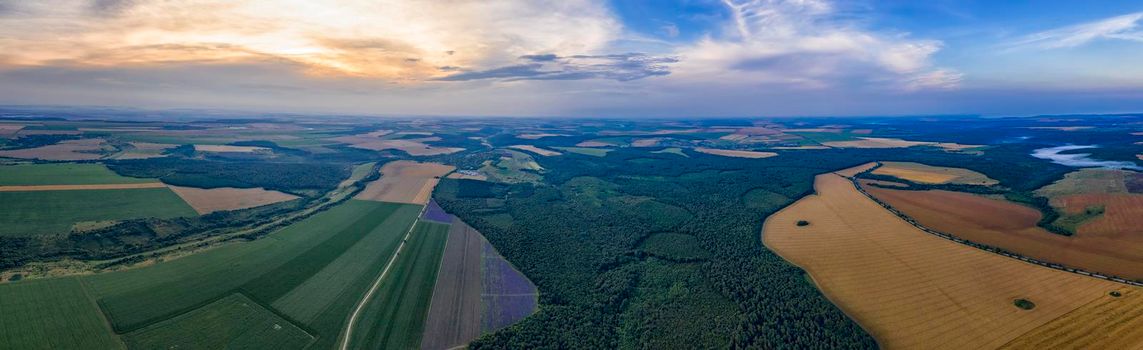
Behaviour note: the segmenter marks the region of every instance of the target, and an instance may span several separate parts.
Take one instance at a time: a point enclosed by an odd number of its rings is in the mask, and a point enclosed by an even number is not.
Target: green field
[[[365,310],[359,317],[350,344],[354,349],[412,349],[419,348],[424,325],[450,225],[422,221],[417,223],[409,242],[376,294],[369,300]]]
[[[158,182],[154,179],[136,178],[120,176],[109,170],[106,166],[99,164],[88,164],[60,163],[58,164],[27,164],[11,165],[0,167],[0,186],[29,185],[76,185],[99,184],[122,184]]]
[[[193,209],[179,197],[167,188],[145,188],[139,189],[43,191],[11,192],[0,192],[0,236],[21,236],[68,233],[76,222],[117,220],[152,217],[167,218],[198,215]]]
[[[0,284],[0,349],[120,349],[124,348],[103,318],[94,300],[90,298],[80,281],[75,278],[63,278],[59,279],[22,281],[17,283]]]
[[[609,149],[595,148],[577,147],[552,147],[562,151],[579,154],[598,157],[604,157],[609,152],[613,150]]]
[[[418,215],[421,206],[353,200],[299,222],[259,240],[227,246],[145,268],[90,276],[90,284],[115,329],[121,332],[132,332],[168,322],[171,318],[206,306],[210,308],[222,298],[240,292],[261,307],[272,310],[316,338],[313,348],[329,348],[334,345],[348,314],[367,289]],[[223,322],[207,317],[191,317],[180,322],[177,327],[195,327],[196,322]],[[218,327],[242,327],[243,321]]]
[[[413,205],[351,200],[258,240],[229,245],[147,267],[74,278],[20,281],[0,286],[0,348],[122,348],[117,332],[133,348],[262,348],[268,345],[275,349],[312,348],[332,348],[354,306],[366,292],[418,216],[421,206]],[[391,275],[403,294],[401,314],[387,317],[422,320],[428,304],[448,225],[421,223]],[[408,306],[420,311],[406,316]]]
[[[179,316],[147,327],[126,335],[124,339],[131,349],[234,349],[257,348],[285,350],[290,349],[303,349],[313,341],[314,337],[295,325],[266,309],[239,293],[235,293],[205,306]]]

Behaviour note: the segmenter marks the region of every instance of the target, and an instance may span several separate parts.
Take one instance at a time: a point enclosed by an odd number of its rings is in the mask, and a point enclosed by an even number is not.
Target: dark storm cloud
[[[438,79],[442,81],[462,81],[491,79],[508,80],[569,80],[606,79],[620,81],[628,81],[671,74],[668,65],[679,61],[676,57],[651,56],[640,53],[627,53],[608,55],[584,55],[562,56],[551,54],[521,56],[519,59],[527,63],[484,70],[461,72]]]

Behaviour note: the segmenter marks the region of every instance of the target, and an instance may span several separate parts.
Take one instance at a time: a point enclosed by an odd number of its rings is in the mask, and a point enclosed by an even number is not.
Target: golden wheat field
[[[385,164],[380,170],[382,174],[381,178],[368,184],[364,190],[355,197],[356,199],[378,201],[417,204],[426,204],[431,196],[432,192],[440,177],[452,172],[455,168],[451,166],[434,163],[422,163],[410,161],[394,161]]]
[[[816,194],[804,198],[768,218],[764,225],[763,240],[766,246],[807,271],[825,295],[866,329],[886,348],[969,349],[988,349],[1000,347],[1123,286],[1119,284],[1047,268],[1004,257],[929,235],[903,221],[860,193],[847,178],[830,173],[817,176],[815,183]],[[1017,299],[1031,300],[1036,306],[1029,311],[1014,306]],[[867,168],[869,164],[838,172],[848,174]],[[1131,319],[1131,327],[1143,327],[1143,321]],[[795,225],[800,220],[809,221],[807,226]],[[1125,303],[1114,307],[1133,307]]]
[[[961,168],[940,167],[910,162],[882,162],[883,166],[873,171],[874,174],[893,176],[899,178],[919,183],[940,184],[950,183],[961,184],[988,185],[996,184],[999,182],[983,174],[974,171]]]

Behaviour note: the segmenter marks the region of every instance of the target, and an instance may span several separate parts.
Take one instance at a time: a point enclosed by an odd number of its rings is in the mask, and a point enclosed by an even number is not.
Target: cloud
[[[619,81],[631,81],[649,77],[666,75],[670,73],[668,65],[679,61],[675,58],[667,56],[651,56],[640,53],[625,53],[627,54],[561,56],[553,54],[527,55],[521,56],[520,60],[528,63],[501,67],[485,70],[465,71],[436,79],[442,81],[461,81],[495,79],[511,81],[528,80],[564,80],[607,79]]]
[[[1008,45],[1010,48],[1017,49],[1031,48],[1038,49],[1055,49],[1077,47],[1098,40],[1123,40],[1139,42],[1143,42],[1143,31],[1140,27],[1140,23],[1143,18],[1143,11],[1109,18],[1092,22],[1073,25],[1026,35]]]
[[[819,0],[722,0],[733,17],[721,35],[706,37],[694,44],[682,47],[676,53],[682,62],[674,68],[676,78],[701,81],[708,80],[753,85],[771,85],[813,89],[862,87],[907,90],[935,88],[944,89],[956,87],[962,77],[951,69],[934,67],[930,59],[942,48],[942,43],[935,40],[914,39],[903,33],[887,33],[867,29],[844,19],[830,2]]]
[[[41,66],[112,67],[124,64],[171,64],[209,62],[234,63],[271,59],[296,63],[305,73],[318,76],[350,76],[398,82],[412,82],[444,76],[437,66],[494,67],[509,64],[522,55],[537,52],[568,54],[601,52],[623,29],[605,4],[594,0],[503,0],[492,2],[477,0],[423,1],[382,0],[348,0],[326,1],[292,0],[97,0],[93,1],[39,0],[35,1],[3,1],[7,13],[21,14],[0,19],[0,47],[10,48],[0,66]]]

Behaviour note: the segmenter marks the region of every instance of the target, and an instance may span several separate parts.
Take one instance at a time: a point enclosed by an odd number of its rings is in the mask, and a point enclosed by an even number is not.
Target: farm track
[[[340,350],[347,350],[350,342],[352,338],[352,334],[355,323],[361,312],[379,288],[384,279],[395,263],[400,254],[405,247],[425,210],[427,206],[422,208],[416,219],[410,227],[402,241],[394,253],[390,258],[385,267],[366,293],[358,303],[348,320],[344,331],[341,337],[341,341]]]
[[[937,231],[922,225],[916,220],[897,209],[868,193],[860,184],[856,176],[846,176],[835,173],[840,176],[846,177],[861,194],[878,204],[904,221],[922,231],[931,235],[994,254],[1053,269],[1133,286],[1143,287],[1143,283],[1119,277],[1086,271],[1036,259],[1026,256],[1009,252],[998,248],[966,240],[947,233]],[[871,172],[881,166],[880,162],[876,167],[866,170]]]

